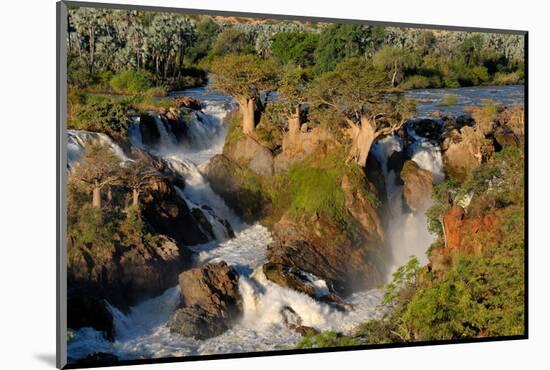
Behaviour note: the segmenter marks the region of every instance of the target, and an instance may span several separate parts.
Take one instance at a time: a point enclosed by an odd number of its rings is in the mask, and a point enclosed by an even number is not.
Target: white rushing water
[[[191,208],[201,208],[212,225],[216,239],[208,243],[191,247],[195,254],[195,265],[201,265],[209,261],[223,260],[235,268],[239,275],[239,289],[243,299],[243,318],[222,335],[206,340],[197,340],[170,333],[165,323],[179,303],[179,290],[177,286],[169,289],[159,296],[145,301],[131,308],[129,314],[124,314],[115,307],[108,306],[114,316],[115,342],[107,342],[98,331],[84,327],[76,332],[76,339],[68,343],[69,357],[80,358],[94,352],[110,352],[122,359],[145,358],[259,351],[291,348],[302,338],[285,326],[283,315],[285,308],[289,307],[302,319],[302,324],[320,330],[332,330],[349,333],[359,324],[372,319],[379,318],[381,314],[377,307],[381,300],[382,292],[377,290],[358,292],[345,299],[355,310],[342,312],[330,305],[319,302],[304,294],[277,285],[267,280],[261,268],[267,260],[266,251],[272,240],[269,230],[260,224],[248,225],[241,221],[217,194],[212,191],[201,170],[211,157],[222,152],[225,135],[223,120],[227,111],[227,102],[216,100],[211,102],[207,101],[203,111],[194,113],[188,130],[189,141],[178,143],[169,126],[158,116],[154,119],[160,135],[160,144],[151,148],[143,145],[139,125],[139,118],[135,118],[129,130],[131,144],[161,157],[173,171],[185,179],[185,188],[175,188]],[[388,231],[395,266],[403,265],[411,254],[425,262],[425,252],[431,241],[431,236],[427,233],[425,217],[422,212],[410,214],[403,211],[401,189],[396,183],[398,175],[387,167],[388,159],[394,151],[403,151],[403,144],[397,136],[388,136],[374,145],[372,152],[382,164],[393,218]],[[423,168],[430,170],[436,178],[442,169],[435,150],[426,144],[413,149],[412,158]],[[312,275],[307,277],[320,297],[328,292],[326,282]],[[235,237],[230,239],[222,220],[227,220],[235,231]],[[69,147],[75,154],[69,155],[77,161],[84,143],[76,148]],[[79,142],[69,134],[69,141]]]
[[[395,269],[407,263],[410,257],[416,257],[421,265],[429,262],[426,253],[429,246],[434,242],[435,238],[427,229],[427,217],[425,213],[432,203],[432,199],[426,199],[423,207],[415,212],[410,211],[403,205],[402,188],[397,182],[399,175],[393,169],[389,168],[389,159],[393,153],[403,151],[403,139],[397,135],[391,135],[381,139],[374,144],[371,152],[382,165],[388,199],[388,210],[389,214],[385,234],[392,251],[392,264],[389,270],[388,280]],[[408,148],[410,158],[421,168],[432,172],[435,184],[444,180],[444,173],[441,152],[438,145],[416,134],[409,123],[407,128],[409,135],[415,140]]]
[[[113,152],[120,160],[125,161],[129,159],[121,148],[106,134],[81,130],[67,130],[67,161],[68,169],[71,170],[79,161],[84,153],[85,146],[89,144],[104,145],[110,147]]]

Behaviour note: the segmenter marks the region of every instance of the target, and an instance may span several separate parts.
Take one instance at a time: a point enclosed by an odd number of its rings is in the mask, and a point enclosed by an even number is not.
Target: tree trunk
[[[243,131],[245,134],[249,134],[253,132],[255,128],[255,98],[247,98],[242,100],[239,104],[243,122]]]
[[[101,208],[101,191],[100,193],[101,188],[97,186],[96,185],[93,189],[93,193],[92,206],[94,208]]]
[[[366,117],[362,116],[360,121],[362,126],[354,126],[353,131],[353,139],[351,151],[350,155],[362,168],[366,167],[369,152],[375,138],[375,123],[370,120]]]
[[[91,26],[88,31],[89,35],[89,75],[91,76],[93,75],[93,71],[95,60],[95,29]]]
[[[397,64],[394,64],[394,71],[392,76],[392,80],[391,81],[392,87],[395,87],[395,84],[397,76],[398,71],[397,66]]]
[[[288,128],[290,136],[295,136],[299,133],[300,129],[300,105],[298,104],[295,112],[289,120],[288,123]]]
[[[139,191],[137,188],[133,188],[135,189],[132,189],[132,194],[133,198],[132,205],[134,208],[138,208],[139,204]]]

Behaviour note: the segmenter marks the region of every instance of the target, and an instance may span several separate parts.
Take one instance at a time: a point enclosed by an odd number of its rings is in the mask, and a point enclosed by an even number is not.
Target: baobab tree
[[[319,77],[310,91],[310,96],[313,102],[330,107],[340,114],[347,124],[347,132],[352,140],[349,156],[349,160],[353,160],[362,167],[366,166],[369,152],[372,145],[377,139],[393,133],[403,126],[410,116],[414,108],[412,102],[387,93],[388,80],[386,74],[376,69],[362,59],[354,58],[340,63],[333,72],[329,72]]]
[[[278,92],[288,106],[289,110],[288,125],[288,132],[291,137],[295,136],[299,132],[301,124],[300,118],[302,105],[307,101],[306,91],[309,83],[312,79],[312,74],[310,69],[297,68],[288,72],[281,80]]]
[[[124,184],[132,190],[132,207],[137,208],[139,207],[139,196],[144,189],[151,184],[151,182],[160,177],[158,171],[141,161],[134,161],[132,162],[126,162],[124,169]]]
[[[92,192],[92,208],[101,208],[101,189],[108,185],[114,185],[120,183],[121,177],[121,168],[119,164],[119,160],[109,147],[103,145],[93,144],[86,145],[86,148],[83,157],[78,165],[76,166],[72,176],[90,187]]]
[[[214,88],[227,94],[233,97],[238,104],[242,117],[243,132],[248,135],[254,131],[256,124],[256,115],[259,104],[260,93],[272,91],[276,88],[278,80],[279,69],[273,61],[269,60],[264,60],[252,55],[245,55],[229,54],[213,60],[211,71],[214,76],[213,84]]]

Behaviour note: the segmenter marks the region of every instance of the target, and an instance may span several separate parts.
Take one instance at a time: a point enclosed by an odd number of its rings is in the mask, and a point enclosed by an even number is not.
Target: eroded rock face
[[[200,110],[201,108],[201,102],[197,99],[194,98],[190,96],[179,96],[181,97],[176,97],[172,99],[172,104],[177,108],[186,108],[194,110]]]
[[[446,170],[450,173],[459,178],[463,178],[471,171],[491,158],[494,152],[494,148],[492,140],[486,138],[482,131],[472,127],[465,126],[452,137],[446,138],[447,142],[442,143],[443,153],[443,159],[446,166]]]
[[[274,173],[280,173],[288,171],[288,170],[292,164],[302,161],[309,156],[318,152],[324,153],[327,151],[327,147],[331,138],[327,132],[319,128],[316,128],[310,131],[306,130],[308,125],[304,124],[301,131],[293,135],[287,134],[283,136],[282,147],[282,152],[274,158]]]
[[[445,246],[433,252],[430,256],[430,264],[434,270],[441,270],[446,268],[456,256],[463,254],[479,254],[492,245],[500,243],[503,236],[501,231],[500,222],[501,218],[497,212],[493,212],[474,216],[466,214],[464,209],[458,205],[454,205],[444,214],[442,218],[445,240]]]
[[[273,175],[273,155],[270,149],[263,146],[251,137],[248,135],[243,135],[239,140],[234,143],[225,146],[223,153],[232,161],[237,163],[242,166],[247,168],[258,175],[267,176]]]
[[[377,253],[370,254],[368,243],[363,238],[360,242],[338,237],[343,232],[320,218],[308,220],[303,219],[295,220],[285,216],[275,224],[272,231],[275,242],[268,246],[268,258],[271,263],[296,268],[302,271],[311,273],[326,281],[339,294],[346,294],[355,289],[374,286],[382,282],[383,275],[375,258],[369,258]]]
[[[212,238],[204,232],[198,224],[204,220],[195,218],[186,203],[176,192],[168,181],[162,179],[151,184],[150,190],[141,197],[141,202],[144,216],[147,222],[153,227],[156,232],[166,235],[174,239],[179,243],[185,245],[194,245],[204,243]]]
[[[273,226],[272,232],[275,242],[268,246],[268,258],[271,263],[281,265],[301,271],[313,274],[324,280],[339,294],[345,294],[355,289],[373,287],[383,282],[384,273],[383,269],[385,257],[383,227],[376,209],[373,204],[373,199],[368,199],[368,193],[362,189],[368,189],[370,184],[365,180],[359,184],[346,174],[342,179],[342,188],[344,195],[345,206],[355,222],[356,232],[355,237],[345,233],[340,226],[335,226],[321,215],[301,216],[286,214]],[[293,283],[294,279],[280,283],[282,284]],[[297,288],[307,291],[308,289]]]
[[[226,203],[236,214],[247,222],[255,222],[261,215],[264,206],[258,194],[251,192],[242,186],[242,178],[237,174],[242,170],[240,166],[223,155],[216,155],[209,161],[204,173],[212,189],[223,198]]]
[[[190,264],[191,254],[184,246],[179,245],[172,239],[164,235],[157,235],[156,237],[130,245],[120,245],[116,244],[87,246],[81,245],[75,245],[69,240],[68,247],[68,277],[71,286],[82,286],[87,288],[75,291],[73,295],[75,303],[85,298],[79,296],[92,294],[99,299],[106,299],[112,304],[123,309],[140,301],[157,295],[175,284],[179,273]],[[89,312],[90,307],[99,312],[101,308],[84,300],[82,304],[76,304],[74,309],[82,308],[85,312]],[[105,330],[102,323],[100,330]],[[79,314],[75,310],[75,317]]]
[[[170,331],[186,336],[192,336],[200,340],[219,335],[229,328],[242,312],[242,300],[238,288],[238,274],[224,262],[208,263],[200,267],[183,272],[179,276],[179,284],[181,296],[181,305],[172,315],[168,323]]]
[[[404,183],[403,188],[403,196],[409,208],[414,212],[425,209],[428,200],[430,199],[433,187],[433,175],[428,171],[420,168],[414,161],[408,160],[405,163],[401,172],[401,177]]]
[[[373,244],[377,244],[383,242],[384,238],[384,231],[378,213],[367,197],[365,192],[358,190],[353,184],[352,180],[348,174],[345,174],[342,179],[342,189],[345,195],[345,203],[348,210],[356,221],[360,224],[362,230],[365,234],[368,240]],[[363,185],[365,187],[369,187],[368,183],[365,181]]]

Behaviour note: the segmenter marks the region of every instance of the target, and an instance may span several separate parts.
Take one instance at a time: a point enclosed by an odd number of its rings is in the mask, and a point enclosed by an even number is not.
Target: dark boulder
[[[158,144],[160,139],[160,133],[158,130],[154,117],[148,114],[142,114],[140,117],[139,126],[142,142],[145,145],[150,146],[154,146]]]
[[[218,335],[229,328],[242,312],[242,299],[238,287],[238,274],[224,262],[216,263],[208,263],[200,267],[183,272],[179,277],[179,283],[181,298],[180,306],[172,315],[168,323],[171,332],[179,333],[185,336],[191,336],[201,340]]]
[[[99,331],[103,332],[106,339],[113,340],[115,335],[114,331],[112,314],[108,309],[104,300],[98,297],[100,293],[90,287],[79,286],[68,289],[67,302],[67,327],[72,329],[77,330],[83,327],[91,327]]]
[[[204,243],[211,240],[210,236],[204,233],[199,224],[203,219],[196,220],[186,203],[177,193],[173,188],[169,181],[163,179],[152,184],[149,191],[141,197],[141,202],[144,216],[146,220],[157,233],[164,234],[174,239],[179,243],[185,245],[194,245]]]
[[[306,273],[303,271],[293,266],[290,266],[268,262],[262,268],[266,278],[276,284],[299,292],[307,295],[324,303],[332,305],[336,308],[343,311],[352,307],[347,304],[339,297],[334,292],[331,286],[327,285],[326,290],[315,286],[313,281],[311,279],[316,277]]]
[[[442,121],[439,119],[416,119],[409,123],[410,127],[416,132],[416,134],[422,137],[437,141],[440,137],[442,133],[443,129]]]
[[[213,315],[197,305],[195,306],[179,308],[173,313],[168,322],[168,326],[171,332],[174,332],[186,337],[192,337],[196,339],[202,340],[217,336],[221,334],[228,329],[228,327],[222,317],[218,315]]]

